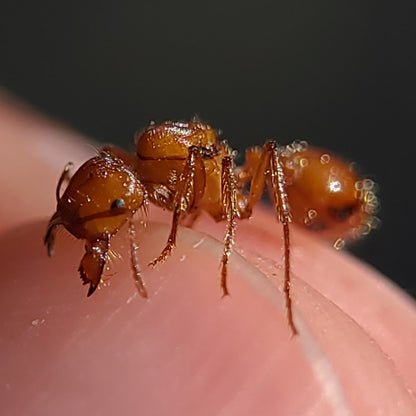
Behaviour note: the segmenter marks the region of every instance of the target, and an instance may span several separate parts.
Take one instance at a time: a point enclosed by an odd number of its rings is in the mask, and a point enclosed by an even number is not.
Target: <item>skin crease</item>
[[[77,166],[94,154],[94,148],[64,128],[3,97],[0,101],[0,136],[4,154],[13,155],[0,165],[0,184],[3,197],[0,209],[0,263],[3,269],[0,284],[0,334],[1,362],[0,407],[6,415],[134,414],[151,415],[176,414],[219,415],[375,415],[416,415],[416,403],[412,392],[416,387],[416,360],[414,354],[414,337],[416,333],[416,310],[414,302],[377,272],[345,253],[340,253],[292,226],[292,288],[295,322],[301,334],[292,339],[286,320],[281,284],[282,244],[281,229],[273,213],[257,208],[251,220],[238,223],[235,254],[231,255],[229,278],[231,296],[221,300],[219,272],[224,226],[203,215],[197,222],[194,230],[180,229],[177,249],[171,259],[153,270],[145,265],[160,253],[168,235],[170,214],[150,206],[150,219],[145,228],[137,215],[138,255],[149,293],[149,300],[139,298],[131,275],[127,234],[124,227],[110,246],[123,257],[115,257],[106,273],[106,284],[90,298],[86,298],[87,288],[81,284],[77,271],[84,245],[64,231],[58,232],[54,256],[49,260],[42,242],[47,221],[55,208],[54,193],[57,180],[65,163],[71,160]]]

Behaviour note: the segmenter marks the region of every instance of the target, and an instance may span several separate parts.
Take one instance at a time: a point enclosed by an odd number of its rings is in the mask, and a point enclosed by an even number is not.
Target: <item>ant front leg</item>
[[[103,238],[100,238],[92,242],[87,240],[85,247],[85,253],[82,259],[78,270],[84,285],[90,283],[90,287],[87,296],[91,296],[97,288],[101,280],[104,267],[107,261],[110,241],[110,235],[106,234]]]
[[[292,302],[290,288],[291,283],[290,278],[290,228],[291,216],[284,175],[281,159],[281,153],[275,142],[272,141],[265,144],[262,149],[256,148],[250,149],[247,153],[247,162],[239,174],[240,182],[243,184],[251,180],[250,189],[247,205],[244,210],[240,215],[242,218],[251,216],[253,207],[261,198],[265,186],[266,176],[269,180],[268,184],[272,194],[276,211],[283,228],[284,250],[284,282],[283,289],[285,296],[287,311],[287,320],[294,336],[298,333],[293,321]]]
[[[201,149],[197,146],[191,146],[182,172],[177,183],[174,200],[172,223],[170,232],[167,243],[160,256],[153,260],[149,265],[154,266],[159,263],[164,262],[171,254],[176,245],[176,239],[180,217],[183,213],[187,213],[191,212],[193,208],[197,208],[197,204],[202,197],[205,189],[205,169]]]
[[[144,281],[141,274],[139,263],[137,255],[137,251],[138,247],[135,241],[136,232],[135,225],[132,219],[130,217],[129,222],[129,228],[128,230],[130,242],[131,256],[131,260],[134,276],[135,283],[140,295],[144,298],[147,298],[148,296]]]

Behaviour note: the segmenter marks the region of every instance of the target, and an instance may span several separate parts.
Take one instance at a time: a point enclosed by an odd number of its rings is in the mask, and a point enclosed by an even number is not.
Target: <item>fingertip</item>
[[[5,238],[7,242],[4,271],[13,278],[1,282],[1,314],[9,318],[0,323],[2,333],[8,332],[9,336],[3,345],[2,358],[5,377],[13,390],[0,392],[8,399],[9,410],[34,411],[47,407],[56,412],[67,409],[105,414],[122,413],[138,406],[145,414],[162,413],[169,408],[171,413],[198,413],[202,407],[209,414],[216,414],[225,409],[227,413],[240,415],[282,410],[302,414],[310,405],[322,410],[330,407],[323,395],[322,388],[304,356],[299,342],[291,340],[281,295],[259,271],[239,256],[232,256],[230,263],[230,296],[222,300],[218,272],[218,264],[222,251],[222,244],[206,235],[189,230],[180,230],[178,246],[171,259],[154,269],[148,268],[144,274],[149,294],[149,300],[140,299],[127,261],[116,261],[111,266],[112,277],[87,300],[75,269],[83,252],[81,242],[58,235],[55,254],[51,260],[46,257],[39,243],[45,224],[37,223],[16,230]],[[155,256],[169,230],[169,226],[149,223],[147,227],[137,234],[142,246],[138,251],[140,258],[145,261]],[[128,252],[128,237],[122,231],[111,247],[124,255]],[[31,253],[30,264],[14,261],[22,252]],[[38,280],[32,280],[26,271],[32,269]],[[294,399],[299,390],[303,392],[301,401]]]

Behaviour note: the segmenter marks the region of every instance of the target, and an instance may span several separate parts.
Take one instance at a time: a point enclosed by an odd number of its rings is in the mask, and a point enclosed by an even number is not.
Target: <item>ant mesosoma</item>
[[[104,148],[99,155],[85,162],[73,176],[61,197],[60,192],[63,182],[68,176],[70,164],[66,166],[59,180],[56,191],[57,209],[49,222],[45,238],[48,254],[52,254],[56,226],[62,225],[76,237],[86,241],[85,252],[80,264],[79,271],[84,284],[90,284],[88,297],[94,292],[100,283],[104,267],[107,261],[111,237],[128,221],[132,263],[135,281],[141,295],[147,297],[136,254],[133,216],[137,210],[147,207],[148,201],[172,212],[172,223],[167,242],[160,255],[149,264],[155,265],[166,260],[174,249],[179,223],[186,216],[191,224],[201,211],[205,211],[216,221],[226,221],[226,228],[221,266],[221,285],[224,295],[228,295],[227,267],[234,240],[237,219],[249,218],[267,185],[283,230],[284,252],[284,291],[289,325],[293,333],[297,333],[292,314],[290,286],[290,223],[294,222],[331,238],[336,237],[336,246],[341,246],[344,239],[369,232],[373,226],[373,213],[377,202],[370,179],[360,180],[345,162],[321,150],[308,147],[304,141],[284,147],[279,147],[275,141],[269,141],[262,147],[249,148],[246,152],[246,163],[241,167],[234,167],[233,152],[211,127],[198,121],[184,122],[168,122],[157,125],[152,123],[135,137],[136,157],[110,147]]]

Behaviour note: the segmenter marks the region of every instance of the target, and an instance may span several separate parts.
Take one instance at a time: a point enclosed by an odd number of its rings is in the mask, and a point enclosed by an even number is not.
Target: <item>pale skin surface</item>
[[[236,254],[231,256],[229,282],[231,297],[221,299],[219,272],[222,244],[202,233],[209,233],[221,241],[225,225],[204,217],[197,221],[196,231],[180,229],[177,250],[170,260],[153,270],[146,265],[162,250],[169,231],[170,215],[150,207],[150,218],[164,223],[150,222],[145,230],[138,224],[139,257],[150,300],[143,300],[137,293],[131,274],[126,232],[122,230],[112,246],[123,258],[114,260],[107,274],[107,284],[88,299],[77,272],[84,245],[63,231],[58,234],[54,256],[49,260],[42,242],[47,221],[55,208],[54,193],[57,180],[64,165],[70,160],[77,166],[92,155],[95,149],[60,127],[3,99],[0,103],[0,139],[3,157],[0,172],[2,203],[0,207],[0,313],[2,317],[0,325],[0,407],[6,415],[74,415],[136,414],[145,415],[325,415],[416,414],[416,403],[411,390],[416,390],[416,361],[414,350],[416,331],[416,310],[414,302],[378,273],[344,253],[339,253],[299,230],[292,229],[292,288],[295,321],[300,335],[292,339],[286,320],[283,297],[281,292],[282,252],[281,227],[270,213],[257,208],[252,220],[238,223],[236,250],[248,260]]]

